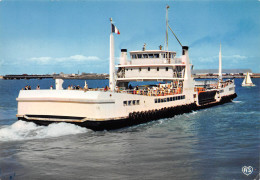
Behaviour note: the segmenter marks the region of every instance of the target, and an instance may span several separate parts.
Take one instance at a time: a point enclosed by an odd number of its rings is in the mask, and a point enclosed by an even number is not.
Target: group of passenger
[[[69,85],[67,89],[70,90],[82,90],[87,91],[89,89],[87,84],[85,82],[85,86],[82,88],[81,86],[77,85],[78,86],[73,85]]]
[[[128,88],[127,93],[144,95],[153,96],[162,96],[172,94],[180,94],[181,92],[181,84],[178,85],[180,85],[177,89],[176,84],[172,83],[168,84],[160,84],[156,86],[154,86],[150,88],[148,86],[144,88],[139,89],[138,85],[134,87],[130,84]],[[77,86],[73,85],[69,85],[67,89],[68,90],[82,90],[86,91],[89,90],[87,83],[85,81],[85,85],[82,89],[82,87],[78,85]],[[104,87],[99,90],[100,90],[107,91],[108,91],[111,89],[107,86]],[[31,90],[31,86],[27,85],[28,86],[25,86],[24,90]],[[117,85],[115,88],[115,92],[120,92],[120,89]],[[37,84],[36,90],[40,90],[40,86],[38,85]],[[53,89],[53,85],[51,85],[50,87],[51,91]],[[93,89],[93,90],[97,90],[99,89],[95,88],[97,89]]]
[[[31,90],[31,86],[27,85],[26,85],[24,89],[25,90]]]
[[[22,87],[22,90],[32,90],[31,86],[30,85],[26,85],[23,89]],[[37,84],[36,90],[39,90],[40,88],[39,84],[38,86]]]
[[[82,90],[82,86],[81,88],[78,84],[77,86],[69,85],[67,89],[70,90]]]
[[[22,90],[32,90],[31,86],[30,85],[26,85],[23,89],[22,87]],[[40,85],[37,85],[36,88],[36,90],[40,90]],[[51,85],[50,87],[51,91],[53,89],[53,85]]]
[[[163,96],[172,94],[180,94],[182,90],[182,84],[178,84],[178,86],[177,87],[175,83],[171,83],[167,84],[160,84],[156,86],[154,86],[150,88],[148,86],[144,88],[140,89],[139,88],[138,86],[132,87],[131,83],[128,88],[129,88],[130,91],[127,90],[128,93],[135,94],[143,95],[154,96]]]

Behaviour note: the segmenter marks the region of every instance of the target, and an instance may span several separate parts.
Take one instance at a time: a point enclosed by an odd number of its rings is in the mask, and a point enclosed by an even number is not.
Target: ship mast
[[[222,59],[221,48],[221,44],[220,42],[220,46],[219,57],[219,81],[223,80],[222,79]]]
[[[114,76],[115,72],[115,66],[114,51],[114,39],[112,27],[112,18],[110,18],[111,26],[110,42],[110,61],[109,76],[109,87],[111,91],[114,91],[115,87],[115,80]]]
[[[168,52],[168,26],[169,28],[168,21],[168,9],[170,8],[168,4],[166,7],[166,49]]]

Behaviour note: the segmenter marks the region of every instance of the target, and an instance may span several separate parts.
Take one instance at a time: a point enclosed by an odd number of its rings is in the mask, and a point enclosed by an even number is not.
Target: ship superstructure
[[[219,104],[229,102],[236,97],[234,80],[222,80],[221,75],[218,81],[195,81],[191,74],[191,65],[188,52],[189,50],[188,46],[182,46],[182,55],[177,59],[176,52],[168,50],[168,46],[164,51],[160,45],[159,50],[147,50],[145,45],[140,51],[131,51],[127,56],[127,49],[121,49],[120,64],[115,66],[114,53],[114,40],[113,33],[115,29],[111,19],[112,30],[110,36],[110,69],[109,90],[102,88],[89,90],[74,90],[62,89],[62,80],[57,80],[56,90],[30,90],[32,91],[21,90],[17,99],[18,103],[18,119],[34,122],[38,124],[47,124],[55,122],[69,122],[95,130],[112,129],[138,124],[166,117],[171,117],[177,114],[185,113]],[[151,85],[145,85],[132,87],[130,82],[143,82],[143,84],[149,81],[155,83]],[[166,38],[168,41],[168,33],[166,33]]]

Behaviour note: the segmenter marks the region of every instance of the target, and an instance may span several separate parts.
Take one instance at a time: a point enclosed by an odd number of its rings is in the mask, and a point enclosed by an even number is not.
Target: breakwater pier
[[[87,74],[83,74],[81,75],[75,74],[55,74],[37,75],[29,75],[25,74],[19,75],[10,75],[0,76],[0,79],[10,80],[19,79],[45,79],[49,78],[54,79],[108,79],[108,74],[102,74],[91,73]]]
[[[2,76],[2,79],[7,79],[5,80],[10,79],[43,79],[50,78],[54,78],[54,75],[30,75],[25,74],[21,75],[8,75]]]
[[[57,79],[108,79],[110,75],[106,74],[102,74],[90,73],[91,74],[79,75],[75,74],[75,75],[54,74],[50,75],[51,74],[43,75],[24,75],[26,74],[20,75],[10,75],[0,76],[0,79],[12,80],[13,79],[44,79],[48,78]],[[197,79],[217,79],[218,77],[217,75],[205,74],[193,74],[193,77]],[[230,75],[223,75],[223,78],[228,79],[239,78],[243,78],[246,76],[243,74],[236,74],[232,75],[228,74]],[[260,78],[260,73],[252,73],[251,78]]]

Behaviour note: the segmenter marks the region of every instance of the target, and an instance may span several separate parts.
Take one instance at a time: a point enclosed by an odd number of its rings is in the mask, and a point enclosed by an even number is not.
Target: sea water
[[[41,89],[48,88],[55,83],[51,78],[42,80],[0,80],[0,179],[83,179],[119,179],[192,179],[251,179],[258,178],[259,168],[259,151],[260,133],[259,128],[260,92],[260,79],[253,79],[256,87],[241,87],[242,79],[235,79],[237,97],[233,102],[198,111],[139,125],[111,131],[105,131],[97,132],[71,124],[63,123],[46,126],[38,126],[30,122],[17,121],[16,115],[17,111],[17,104],[16,99],[20,90],[29,84],[34,90],[39,83]],[[90,88],[101,87],[108,85],[108,80],[86,80]],[[69,85],[84,86],[84,80],[65,80],[64,87]],[[243,167],[247,168],[252,167],[252,174],[242,172]]]

